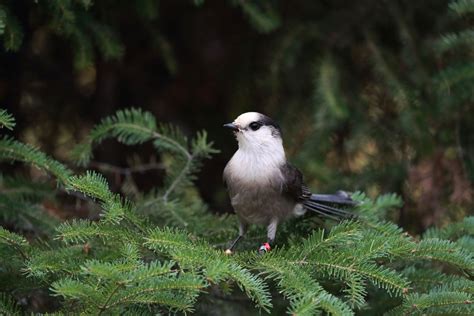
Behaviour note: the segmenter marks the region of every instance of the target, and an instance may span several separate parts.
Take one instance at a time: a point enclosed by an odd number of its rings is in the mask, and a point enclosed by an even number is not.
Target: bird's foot
[[[264,243],[259,247],[258,252],[259,254],[263,254],[269,252],[271,249],[271,247],[269,243],[267,242],[265,243]]]

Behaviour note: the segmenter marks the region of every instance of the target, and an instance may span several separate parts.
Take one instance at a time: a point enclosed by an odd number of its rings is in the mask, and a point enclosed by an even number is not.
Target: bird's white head
[[[223,126],[233,130],[239,145],[239,149],[256,153],[261,154],[280,152],[284,154],[280,128],[276,122],[269,117],[263,114],[255,112],[249,112],[239,115],[232,123],[226,124]]]

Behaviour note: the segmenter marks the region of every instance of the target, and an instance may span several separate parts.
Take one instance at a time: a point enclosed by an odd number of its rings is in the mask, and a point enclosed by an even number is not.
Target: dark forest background
[[[72,148],[84,139],[92,126],[121,108],[137,107],[152,112],[159,121],[174,123],[189,134],[205,128],[221,152],[206,162],[197,179],[198,190],[214,213],[232,212],[221,179],[222,170],[236,148],[234,138],[221,127],[244,111],[260,111],[281,122],[288,158],[304,172],[306,181],[315,191],[330,192],[339,189],[364,191],[373,197],[385,192],[395,192],[402,196],[405,205],[393,218],[411,232],[418,233],[433,225],[441,225],[467,215],[473,204],[474,154],[474,62],[472,12],[462,6],[463,0],[450,7],[448,1],[385,1],[375,0],[353,1],[296,1],[195,0],[164,1],[152,0],[126,1],[52,1],[2,0],[0,6],[0,34],[3,48],[0,52],[0,105],[15,116],[17,123],[13,136],[38,147],[68,165]],[[147,191],[163,179],[163,170],[153,168],[163,158],[155,155],[152,146],[126,147],[114,141],[108,141],[96,149],[94,160],[89,167],[105,173],[114,190],[121,191],[127,170],[135,167],[132,177],[141,190]],[[48,207],[63,218],[87,215],[78,211],[68,200]],[[12,172],[25,167],[19,165],[5,165]],[[34,175],[34,169],[27,169],[27,173]]]

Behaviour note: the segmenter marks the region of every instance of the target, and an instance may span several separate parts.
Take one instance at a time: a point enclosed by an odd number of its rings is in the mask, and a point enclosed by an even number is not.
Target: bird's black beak
[[[234,131],[238,131],[239,129],[239,128],[236,124],[232,123],[229,123],[225,124],[222,126],[233,130]]]

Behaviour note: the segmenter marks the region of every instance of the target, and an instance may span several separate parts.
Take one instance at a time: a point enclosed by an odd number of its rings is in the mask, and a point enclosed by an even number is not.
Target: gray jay
[[[262,253],[269,251],[274,242],[278,224],[294,216],[301,216],[307,211],[312,211],[323,217],[330,218],[335,220],[352,217],[351,213],[337,208],[337,206],[348,206],[356,204],[347,193],[340,191],[335,194],[314,194],[304,185],[302,173],[287,161],[281,135],[281,130],[277,123],[267,116],[256,112],[247,112],[237,117],[234,121],[223,126],[232,129],[238,142],[238,149],[225,167],[223,175],[224,183],[227,187],[231,202],[240,222],[238,237],[232,242],[226,253],[230,254],[240,239],[244,236],[249,224],[265,225],[267,229],[267,242],[262,244],[258,251]]]

